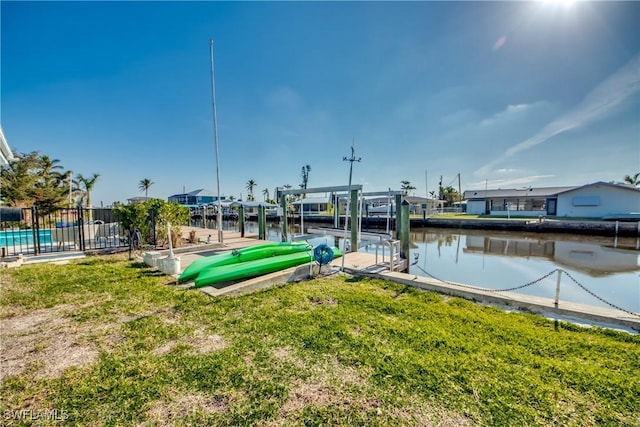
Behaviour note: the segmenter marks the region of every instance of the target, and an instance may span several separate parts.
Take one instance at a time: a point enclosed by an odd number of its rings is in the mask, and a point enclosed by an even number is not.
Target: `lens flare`
[[[495,51],[499,49],[505,44],[507,39],[506,36],[502,36],[496,40],[493,46],[493,51]]]

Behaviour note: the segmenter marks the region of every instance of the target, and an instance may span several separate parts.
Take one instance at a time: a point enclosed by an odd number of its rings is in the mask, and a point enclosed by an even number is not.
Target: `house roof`
[[[567,186],[563,187],[540,187],[538,188],[528,187],[517,189],[496,189],[486,190],[482,189],[474,190],[468,190],[464,192],[464,198],[468,200],[492,198],[511,198],[528,197],[541,198],[555,196],[560,193],[572,190],[579,187],[573,186]]]
[[[561,192],[564,193],[580,189],[592,187],[597,186],[606,186],[620,189],[633,191],[640,192],[640,188],[635,186],[631,184],[623,183],[617,183],[603,182],[601,181],[577,187]]]
[[[217,197],[217,194],[214,194],[211,190],[205,189],[199,189],[186,193],[190,196],[204,196]]]
[[[496,189],[486,190],[482,189],[476,190],[468,190],[464,192],[464,198],[470,200],[492,198],[511,198],[532,197],[537,198],[552,197],[564,193],[595,186],[606,186],[633,191],[640,191],[639,187],[624,183],[597,182],[580,186],[548,187],[512,189]]]
[[[197,197],[201,196],[212,197],[216,198],[218,196],[213,191],[206,189],[198,189],[190,192],[184,193],[180,193],[174,194],[168,197],[173,197],[188,196]],[[221,195],[221,199],[225,199],[225,196]]]

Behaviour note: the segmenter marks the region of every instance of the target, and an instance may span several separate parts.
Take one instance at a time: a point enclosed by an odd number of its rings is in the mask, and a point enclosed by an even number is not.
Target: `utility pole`
[[[458,183],[459,195],[460,209],[462,209],[461,200],[462,202],[461,184],[461,177],[459,172],[458,174]]]
[[[343,157],[343,161],[347,161],[350,162],[350,166],[348,186],[348,190],[349,196],[346,209],[345,210],[345,223],[343,239],[345,243],[345,252],[342,257],[341,264],[341,270],[344,271],[344,261],[346,253],[346,241],[348,226],[348,221],[349,217],[348,213],[350,205],[351,197],[352,174],[354,162],[360,162],[362,158],[355,158],[355,141],[353,139],[351,149],[351,157]]]

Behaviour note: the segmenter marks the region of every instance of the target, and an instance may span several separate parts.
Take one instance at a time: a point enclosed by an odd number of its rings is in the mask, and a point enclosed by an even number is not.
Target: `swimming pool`
[[[34,234],[33,230],[8,230],[4,231],[0,231],[0,247],[9,247],[27,245],[34,245]],[[51,237],[51,229],[38,230],[39,239],[41,244],[49,244],[52,242]]]

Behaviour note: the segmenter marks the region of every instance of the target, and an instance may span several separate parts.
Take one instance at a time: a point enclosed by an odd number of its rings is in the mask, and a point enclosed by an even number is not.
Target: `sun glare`
[[[560,6],[565,8],[569,8],[575,4],[577,0],[542,0],[543,4],[548,4],[556,6]]]

